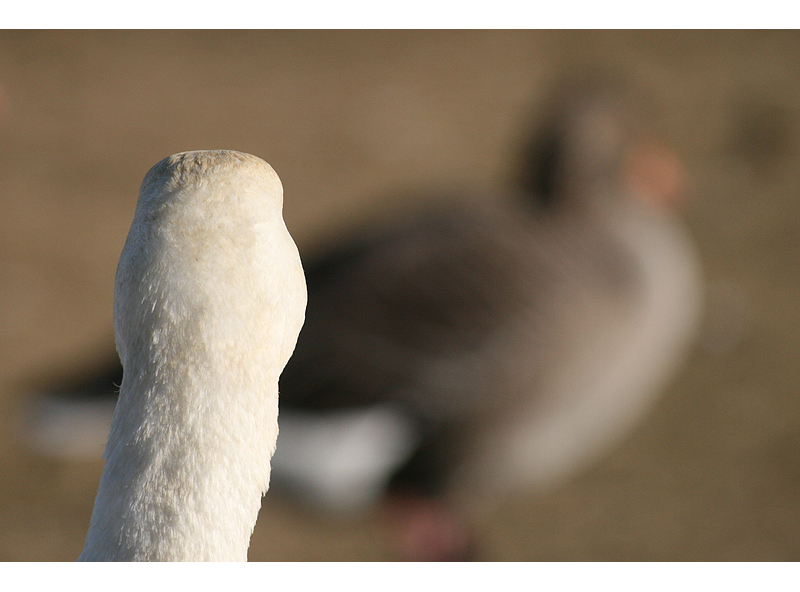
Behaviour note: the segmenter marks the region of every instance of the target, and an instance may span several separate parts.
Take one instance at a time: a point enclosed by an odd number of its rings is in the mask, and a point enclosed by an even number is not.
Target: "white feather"
[[[304,278],[298,252],[282,220],[282,186],[271,166],[256,157],[232,151],[200,151],[174,155],[157,164],[144,178],[133,222],[116,274],[114,316],[117,347],[125,373],[105,452],[106,462],[81,560],[219,561],[244,560],[263,494],[269,486],[270,464],[277,436],[278,377],[292,352],[304,317],[306,297]]]

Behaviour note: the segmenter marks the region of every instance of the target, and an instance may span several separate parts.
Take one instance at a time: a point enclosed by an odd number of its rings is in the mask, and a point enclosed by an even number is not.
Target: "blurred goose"
[[[116,343],[125,371],[105,453],[106,460],[81,561],[246,561],[250,537],[270,478],[270,463],[277,436],[278,377],[293,349],[303,320],[306,294],[299,254],[282,220],[282,185],[270,165],[253,156],[231,151],[199,151],[173,155],[154,166],[143,180],[134,220],[117,268],[114,309]]]
[[[333,513],[346,515],[370,509],[387,496],[399,524],[400,556],[413,559],[464,558],[469,542],[457,508],[490,509],[509,491],[553,488],[611,449],[643,417],[684,359],[699,324],[702,295],[700,271],[693,243],[673,208],[681,193],[681,168],[670,152],[659,146],[645,118],[616,91],[571,88],[556,96],[545,128],[526,151],[518,190],[506,199],[460,200],[421,215],[368,230],[306,266],[309,302],[304,328],[281,380],[280,438],[272,464],[273,483]],[[85,440],[105,438],[104,429],[89,429],[89,409],[100,410],[103,397],[95,397],[82,408],[51,398],[43,402],[30,440],[46,453],[64,453],[77,438],[65,431],[79,429]],[[84,423],[64,423],[65,408]],[[112,373],[100,381],[106,386],[122,378]]]
[[[307,320],[293,356],[281,378],[281,435],[274,463],[276,482],[338,514],[364,510],[388,491],[400,512],[402,554],[413,559],[463,558],[468,542],[451,509],[454,504],[485,508],[499,502],[506,492],[554,487],[609,450],[641,419],[682,361],[698,325],[701,299],[700,272],[692,241],[669,206],[681,194],[681,168],[668,151],[661,149],[613,92],[571,92],[558,99],[559,110],[533,149],[520,192],[506,200],[462,201],[356,238],[306,267],[309,293]]]

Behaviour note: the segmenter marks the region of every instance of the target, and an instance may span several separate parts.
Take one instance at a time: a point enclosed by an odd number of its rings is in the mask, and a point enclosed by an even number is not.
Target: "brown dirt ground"
[[[110,353],[113,273],[130,222],[141,177],[161,157],[187,149],[232,148],[262,156],[274,166],[286,186],[286,221],[302,250],[310,251],[367,217],[415,204],[385,197],[409,189],[500,186],[511,171],[510,158],[529,118],[556,79],[587,66],[622,71],[648,88],[659,102],[670,138],[685,159],[692,179],[692,201],[686,215],[698,242],[709,285],[709,314],[700,344],[651,415],[613,453],[557,491],[510,499],[478,529],[486,560],[800,560],[800,407],[798,400],[800,328],[800,166],[800,33],[794,32],[68,32],[4,32],[0,32],[0,521],[0,561],[73,561],[81,551],[102,464],[48,460],[24,451],[18,439],[19,413],[32,389]],[[391,560],[391,545],[377,517],[339,524],[267,496],[249,554],[252,560]]]

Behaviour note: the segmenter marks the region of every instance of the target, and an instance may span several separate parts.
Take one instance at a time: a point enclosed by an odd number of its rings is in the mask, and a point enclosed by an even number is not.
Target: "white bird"
[[[246,561],[249,542],[270,476],[270,462],[277,438],[278,378],[293,350],[304,319],[306,288],[298,251],[282,219],[282,186],[276,173],[265,161],[244,153],[223,150],[186,152],[164,159],[150,170],[142,183],[135,215],[116,273],[114,308],[115,341],[125,372],[104,455],[105,464],[81,561]]]

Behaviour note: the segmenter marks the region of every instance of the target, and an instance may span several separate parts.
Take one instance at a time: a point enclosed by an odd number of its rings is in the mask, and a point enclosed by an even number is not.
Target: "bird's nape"
[[[304,278],[297,250],[282,221],[282,189],[277,175],[263,160],[234,151],[203,151],[178,154],[159,162],[144,179],[133,223],[117,269],[114,314],[117,347],[125,371],[104,457],[106,462],[81,560],[217,561],[244,560],[261,501],[269,484],[271,459],[277,436],[277,379],[291,352],[303,321],[306,297]]]

